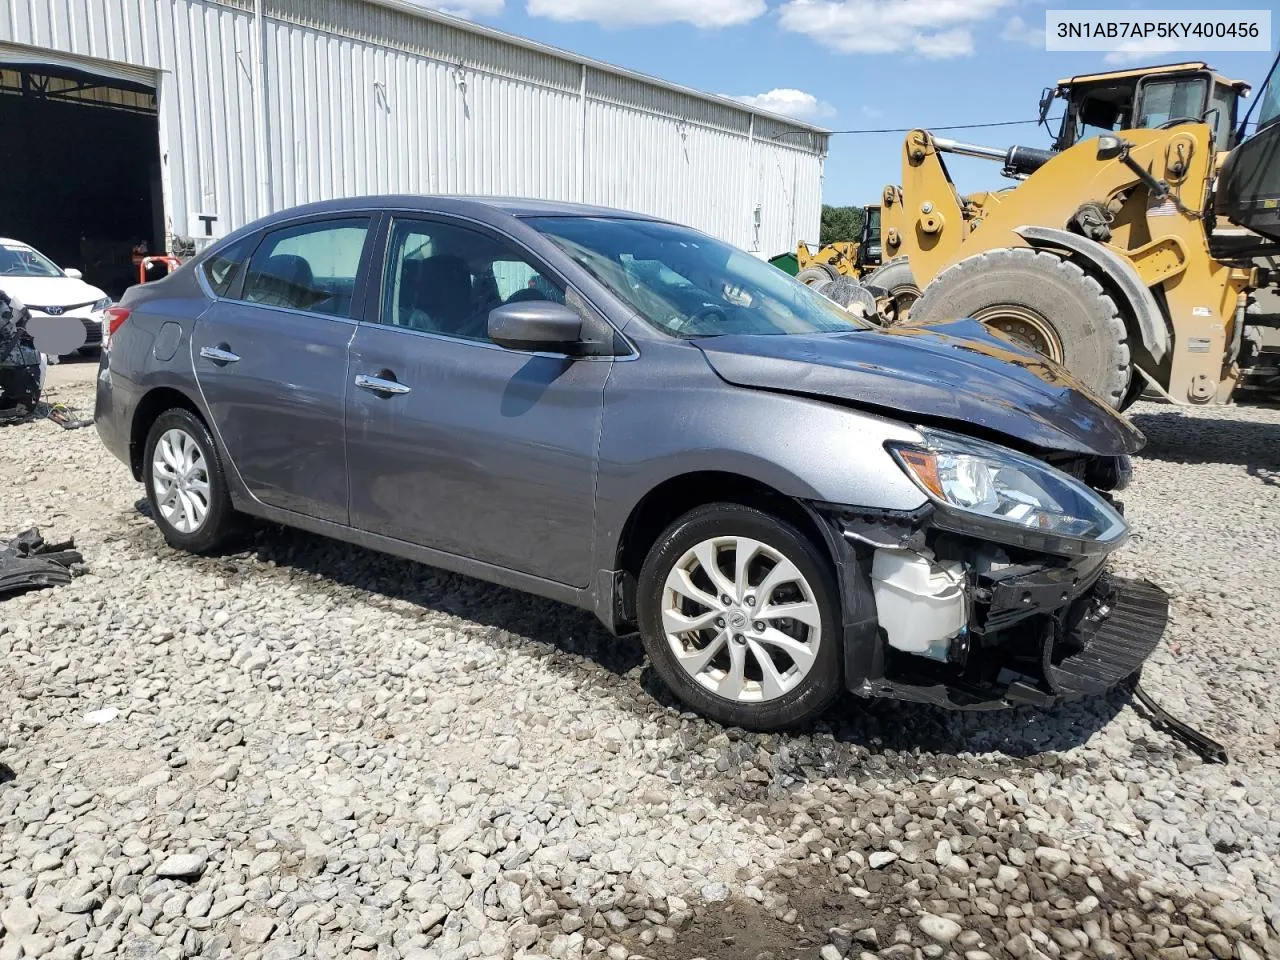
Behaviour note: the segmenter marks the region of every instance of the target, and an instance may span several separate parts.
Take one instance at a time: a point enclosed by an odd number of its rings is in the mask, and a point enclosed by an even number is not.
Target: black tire
[[[172,547],[199,554],[214,552],[228,541],[236,532],[238,519],[231,504],[220,455],[212,436],[203,421],[188,409],[173,408],[159,415],[148,432],[143,459],[143,479],[152,517],[167,543]],[[154,464],[156,447],[165,434],[174,429],[183,431],[193,441],[203,461],[208,486],[207,511],[198,526],[188,531],[181,530],[168,519],[158,500]]]
[[[907,321],[921,292],[912,274],[908,260],[905,256],[891,259],[862,278],[862,284],[867,287],[875,287],[886,291],[892,299],[892,308],[883,315],[883,320],[888,324]]]
[[[1124,396],[1117,408],[1121,412],[1125,411],[1136,402],[1147,392],[1148,384],[1143,376],[1135,372],[1126,391]]]
[[[833,280],[839,275],[835,270],[823,264],[818,264],[799,271],[796,276],[797,280],[808,286],[813,286]]]
[[[764,731],[785,729],[815,719],[838,697],[842,689],[842,658],[841,615],[831,562],[811,541],[791,525],[757,509],[736,504],[718,503],[698,507],[673,522],[655,541],[641,569],[638,586],[638,612],[643,643],[656,672],[679,699],[702,714],[725,725]],[[684,555],[696,545],[715,537],[748,537],[766,545],[794,564],[808,585],[820,615],[821,635],[812,665],[791,690],[772,699],[751,703],[727,699],[701,685],[681,666],[667,639],[661,616],[667,576]]]
[[[1026,248],[1002,248],[981,253],[943,270],[926,288],[910,315],[913,324],[979,315],[1006,306],[1031,309],[1051,328],[1060,344],[1062,364],[1091,391],[1114,407],[1120,407],[1127,396],[1131,378],[1131,359],[1125,324],[1115,304],[1098,281],[1077,266],[1053,254]]]

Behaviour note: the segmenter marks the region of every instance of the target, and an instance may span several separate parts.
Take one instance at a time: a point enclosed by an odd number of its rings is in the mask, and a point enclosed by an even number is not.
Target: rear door
[[[571,358],[506,349],[490,341],[485,330],[489,310],[502,303],[541,299],[565,301],[565,286],[513,241],[473,225],[445,220],[397,218],[390,229],[379,309],[360,324],[352,348],[347,414],[352,526],[570,585],[585,586],[590,580],[596,462],[605,384],[613,358]]]
[[[348,523],[344,414],[348,355],[368,270],[372,215],[348,216],[296,222],[264,234],[240,275],[232,271],[204,278],[224,291],[197,323],[192,339],[192,358],[199,387],[221,443],[249,491],[265,504],[323,520]]]

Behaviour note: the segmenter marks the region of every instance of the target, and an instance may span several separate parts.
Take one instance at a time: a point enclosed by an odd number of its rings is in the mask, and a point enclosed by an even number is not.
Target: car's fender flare
[[[1125,259],[1103,244],[1067,230],[1041,226],[1021,225],[1013,231],[1034,248],[1061,248],[1086,261],[1112,284],[1122,297],[1137,326],[1143,345],[1155,363],[1159,364],[1171,350],[1171,339],[1163,312],[1149,288],[1145,286],[1137,272]]]
[[[610,630],[616,632],[620,623],[628,619],[621,599],[626,591],[625,576],[620,563],[622,550],[630,529],[642,507],[655,492],[672,484],[711,474],[730,475],[801,506],[815,498],[817,492],[803,479],[784,467],[749,453],[708,450],[655,459],[646,464],[641,475],[628,477],[630,496],[612,500],[604,510],[597,513],[594,550],[596,572],[592,586],[594,611]]]

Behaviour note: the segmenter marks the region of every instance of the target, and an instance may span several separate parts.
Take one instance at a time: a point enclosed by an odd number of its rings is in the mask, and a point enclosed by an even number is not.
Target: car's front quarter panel
[[[621,534],[632,511],[652,489],[678,476],[712,471],[737,475],[801,500],[906,512],[921,507],[927,499],[884,449],[887,440],[917,441],[919,436],[911,427],[882,418],[804,397],[734,386],[716,377],[697,348],[685,342],[645,342],[639,359],[616,363],[606,389],[597,490],[598,569],[612,569]]]

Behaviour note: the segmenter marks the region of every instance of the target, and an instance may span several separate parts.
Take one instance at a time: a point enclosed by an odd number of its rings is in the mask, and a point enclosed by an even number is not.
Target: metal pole
[[[257,198],[258,216],[264,216],[270,211],[271,199],[271,184],[270,161],[268,154],[266,68],[264,0],[254,0],[253,12],[254,18],[252,77],[254,92],[255,150],[257,155],[258,181]]]
[[[751,239],[750,250],[756,253],[759,249],[759,235],[762,224],[757,224],[755,213],[756,205],[754,199],[756,174],[754,145],[755,141],[755,114],[751,113],[749,117],[747,175],[744,190],[748,215],[748,235]]]
[[[578,152],[578,202],[586,202],[586,187],[585,182],[586,162],[587,126],[587,66],[584,62],[581,67],[580,88],[579,94],[580,104],[580,122]]]

